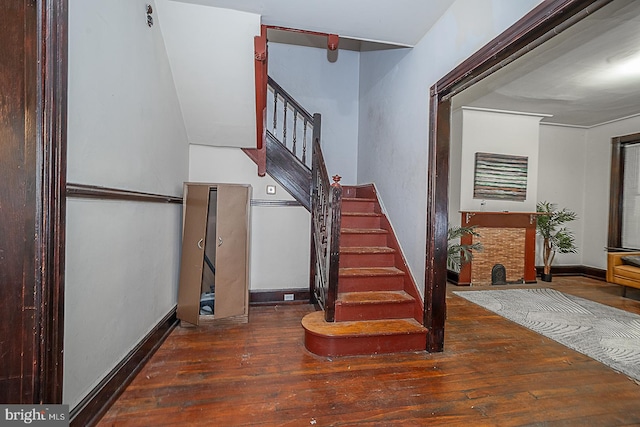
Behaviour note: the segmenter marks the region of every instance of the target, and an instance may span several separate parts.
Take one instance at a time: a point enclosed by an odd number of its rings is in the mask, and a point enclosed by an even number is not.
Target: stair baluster
[[[315,114],[314,119],[314,128],[312,162],[312,259],[315,273],[311,284],[314,300],[324,309],[326,321],[333,322],[335,314],[335,303],[338,292],[339,258],[342,188],[339,183],[340,177],[335,175],[333,185],[331,185],[320,146],[320,114]]]
[[[316,126],[313,116],[305,109],[288,93],[276,82],[270,76],[268,79],[268,97],[273,97],[272,102],[267,105],[274,110],[267,112],[273,121],[272,130],[268,132],[285,147],[300,161],[310,169],[311,165],[310,159],[307,158],[307,147],[311,141],[307,141],[311,135],[307,133],[308,127],[312,129]],[[302,124],[302,130],[298,124],[299,120]],[[302,150],[298,150],[300,143],[302,146]],[[292,142],[287,145],[287,138]]]

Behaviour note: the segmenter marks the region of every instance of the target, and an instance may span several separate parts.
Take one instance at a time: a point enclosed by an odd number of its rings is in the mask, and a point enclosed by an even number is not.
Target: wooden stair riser
[[[335,308],[335,322],[346,321],[371,320],[384,319],[400,319],[413,317],[414,301],[408,300],[399,302],[383,302],[354,304],[337,301]]]
[[[360,254],[356,253],[340,253],[340,268],[363,267],[390,267],[395,265],[394,253],[364,253]]]
[[[305,347],[315,354],[328,357],[421,351],[426,349],[427,330],[422,325],[421,304],[412,278],[406,274],[407,268],[390,225],[381,210],[373,188],[367,190],[344,188],[342,203],[338,292],[334,314],[334,322],[325,322],[323,312],[317,312],[306,315],[302,322],[305,333]],[[355,195],[367,198],[356,199]]]
[[[327,357],[347,356],[373,354],[384,354],[406,352],[423,351],[426,347],[426,332],[391,335],[346,337],[337,337],[316,335],[305,330],[305,347],[314,354]]]
[[[380,216],[362,215],[344,215],[344,213],[341,217],[341,227],[346,228],[362,228],[379,229],[381,226],[381,220]]]
[[[387,233],[360,233],[342,232],[340,238],[340,243],[341,247],[376,246],[387,246]]]
[[[404,287],[404,276],[399,275],[397,276],[339,276],[339,284],[340,292],[377,291],[375,290],[388,291],[402,290]]]
[[[375,208],[376,204],[373,200],[365,199],[348,199],[343,198],[342,203],[342,212],[367,212],[371,213],[375,212]]]

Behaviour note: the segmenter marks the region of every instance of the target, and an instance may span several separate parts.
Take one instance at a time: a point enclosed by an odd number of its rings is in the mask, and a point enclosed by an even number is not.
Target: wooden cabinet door
[[[213,320],[248,314],[248,267],[250,186],[241,185],[185,184],[184,195],[183,236],[177,316],[181,320],[197,325],[200,321],[200,301],[204,260],[207,222],[210,192],[212,188],[217,189],[216,236],[215,242],[206,242],[217,245],[215,261],[215,303]]]
[[[216,262],[216,284],[214,317],[217,319],[247,314],[248,300],[248,255],[250,187],[241,185],[218,185],[217,193]]]
[[[177,317],[182,320],[197,325],[199,324],[200,300],[204,255],[204,244],[206,237],[206,232],[210,185],[187,184],[184,189],[183,236],[178,300]]]

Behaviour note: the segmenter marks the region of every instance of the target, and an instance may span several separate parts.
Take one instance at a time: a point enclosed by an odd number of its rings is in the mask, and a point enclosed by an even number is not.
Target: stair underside
[[[422,351],[426,348],[426,329],[413,319],[390,319],[359,321],[324,322],[324,312],[319,311],[306,315],[301,322],[305,330],[305,346],[310,352],[323,356],[343,356],[354,355]]]

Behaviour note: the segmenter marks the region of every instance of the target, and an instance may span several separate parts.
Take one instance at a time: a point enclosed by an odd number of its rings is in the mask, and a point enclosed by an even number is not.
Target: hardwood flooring
[[[358,356],[330,359],[315,356],[305,350],[300,319],[314,308],[308,305],[251,307],[249,324],[217,326],[208,325],[197,329],[177,328],[103,418],[99,425],[145,426],[194,425],[221,426],[450,426],[455,425],[478,426],[599,426],[640,425],[640,384],[598,362],[479,307],[453,294],[452,290],[478,290],[486,287],[463,288],[449,285],[447,298],[448,310],[444,352],[431,354],[424,352],[369,356]],[[556,277],[551,284],[539,282],[536,286],[547,287],[640,314],[640,290],[628,289],[627,298],[621,298],[622,287],[580,277]],[[527,284],[508,287],[532,287]]]

